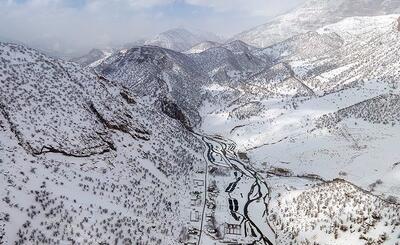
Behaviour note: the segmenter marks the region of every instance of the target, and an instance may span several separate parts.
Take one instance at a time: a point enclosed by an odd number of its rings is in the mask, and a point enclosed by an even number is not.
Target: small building
[[[190,218],[191,222],[199,222],[200,220],[200,215],[199,211],[192,210],[190,214]]]
[[[241,235],[241,225],[235,224],[230,224],[226,223],[225,225],[225,229],[224,230],[226,235]]]
[[[193,183],[194,181],[194,186],[197,187],[204,187],[204,180],[200,179],[194,179]]]
[[[194,193],[192,193],[191,198],[191,206],[196,207],[201,206],[202,202],[202,200],[200,194]]]

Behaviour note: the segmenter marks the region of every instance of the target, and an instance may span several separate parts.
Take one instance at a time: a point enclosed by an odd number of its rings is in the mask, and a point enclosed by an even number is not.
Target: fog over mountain
[[[177,1],[167,0],[120,0],[116,1],[96,0],[0,0],[0,35],[8,39],[17,40],[41,49],[52,55],[71,57],[79,56],[93,48],[102,48],[120,46],[126,43],[130,43],[142,38],[149,39],[162,32],[175,28],[185,28],[191,30],[201,30],[205,32],[213,32],[221,36],[229,37],[239,32],[265,22],[269,18],[285,11],[297,5],[301,0],[253,0],[249,1],[239,0],[232,1],[182,0]]]

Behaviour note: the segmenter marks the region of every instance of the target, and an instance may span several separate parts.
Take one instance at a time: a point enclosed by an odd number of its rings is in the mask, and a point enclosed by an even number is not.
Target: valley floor
[[[246,165],[255,171],[265,183],[268,190],[268,197],[265,201],[267,215],[256,217],[261,221],[265,222],[264,231],[272,237],[275,244],[400,244],[400,181],[399,156],[396,149],[400,131],[398,123],[374,123],[366,119],[353,117],[343,119],[333,127],[319,127],[318,124],[325,115],[333,114],[345,108],[352,113],[353,106],[371,101],[371,105],[384,99],[381,95],[389,92],[388,86],[376,81],[371,81],[360,87],[356,87],[313,98],[290,100],[297,104],[295,109],[285,100],[269,98],[261,101],[261,106],[257,105],[255,111],[241,103],[225,105],[205,105],[201,113],[204,119],[200,132],[234,140],[237,154],[243,157]],[[265,206],[261,204],[254,207],[264,211]],[[227,180],[223,186],[230,186]],[[223,206],[229,203],[222,200]],[[238,110],[241,114],[235,114]]]
[[[293,176],[287,171],[276,169],[272,171],[256,171],[250,163],[245,153],[236,151],[236,144],[220,137],[200,136],[207,147],[205,154],[205,159],[208,163],[208,171],[204,173],[205,177],[195,181],[199,188],[193,194],[198,196],[198,203],[192,205],[192,214],[197,214],[198,219],[192,220],[192,234],[187,237],[188,244],[219,244],[223,243],[244,244],[339,244],[397,244],[400,238],[400,205],[389,202],[342,179],[336,179],[332,181],[326,181],[315,175]]]

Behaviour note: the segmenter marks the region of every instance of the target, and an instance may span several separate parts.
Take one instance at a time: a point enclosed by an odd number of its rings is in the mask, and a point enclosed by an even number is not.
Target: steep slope
[[[247,76],[252,73],[260,70],[266,66],[268,62],[252,53],[257,49],[240,41],[234,41],[229,43],[208,49],[203,52],[195,54],[191,54],[190,56],[211,78],[214,82],[228,82],[232,80],[237,80]]]
[[[177,122],[121,86],[81,69],[78,65],[50,58],[34,50],[18,45],[0,43],[0,89],[2,96],[0,100],[0,182],[3,187],[0,193],[0,243],[32,244],[81,243],[106,243],[110,241],[127,244],[136,243],[149,244],[165,242],[169,244],[180,244],[181,231],[187,229],[190,213],[191,186],[187,184],[196,177],[196,172],[204,171],[201,142]]]
[[[340,49],[330,53],[328,58],[313,62],[313,65],[301,71],[302,74],[308,74],[303,77],[309,86],[321,91],[327,92],[339,90],[343,88],[367,81],[377,79],[389,83],[396,82],[399,73],[395,71],[399,65],[397,57],[399,53],[397,49],[399,46],[398,42],[400,35],[398,28],[398,15],[386,15],[388,16],[366,17],[356,17],[346,19],[334,25],[328,26],[317,31],[323,33],[333,31],[342,37],[344,44]],[[311,63],[308,59],[306,62]]]
[[[200,121],[197,111],[203,100],[203,91],[200,90],[202,86],[209,83],[209,79],[195,62],[184,54],[170,50],[152,46],[144,46],[130,49],[126,52],[116,54],[107,59],[101,64],[96,69],[101,75],[112,81],[116,81],[141,97],[145,97],[162,107],[172,117],[178,116],[180,121],[189,127],[197,125]],[[178,112],[182,110],[183,113]]]
[[[331,23],[335,23],[347,17],[358,16],[369,16],[395,13],[399,13],[400,7],[400,1],[396,0],[312,0],[308,0],[300,6],[289,12],[273,19],[265,24],[239,34],[232,38],[235,40],[241,40],[247,43],[260,47],[266,47],[296,35],[310,31],[314,31],[321,27]]]
[[[2,69],[1,77],[2,85],[0,90],[4,96],[0,100],[2,111],[12,127],[20,142],[26,149],[35,154],[41,154],[49,151],[60,152],[71,155],[82,156],[107,151],[114,148],[108,132],[108,128],[120,128],[135,137],[143,137],[148,134],[146,128],[133,119],[133,115],[127,111],[120,95],[116,96],[114,91],[106,88],[107,81],[102,80],[87,72],[81,71],[79,67],[71,63],[66,63],[49,58],[33,50],[28,49],[22,46],[1,43],[0,50]],[[65,115],[76,115],[71,117]]]

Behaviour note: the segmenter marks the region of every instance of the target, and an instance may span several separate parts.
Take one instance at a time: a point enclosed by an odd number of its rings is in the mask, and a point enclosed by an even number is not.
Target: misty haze
[[[400,0],[0,0],[0,187],[0,244],[160,244],[211,245],[215,244],[296,245],[400,245],[400,74]]]

